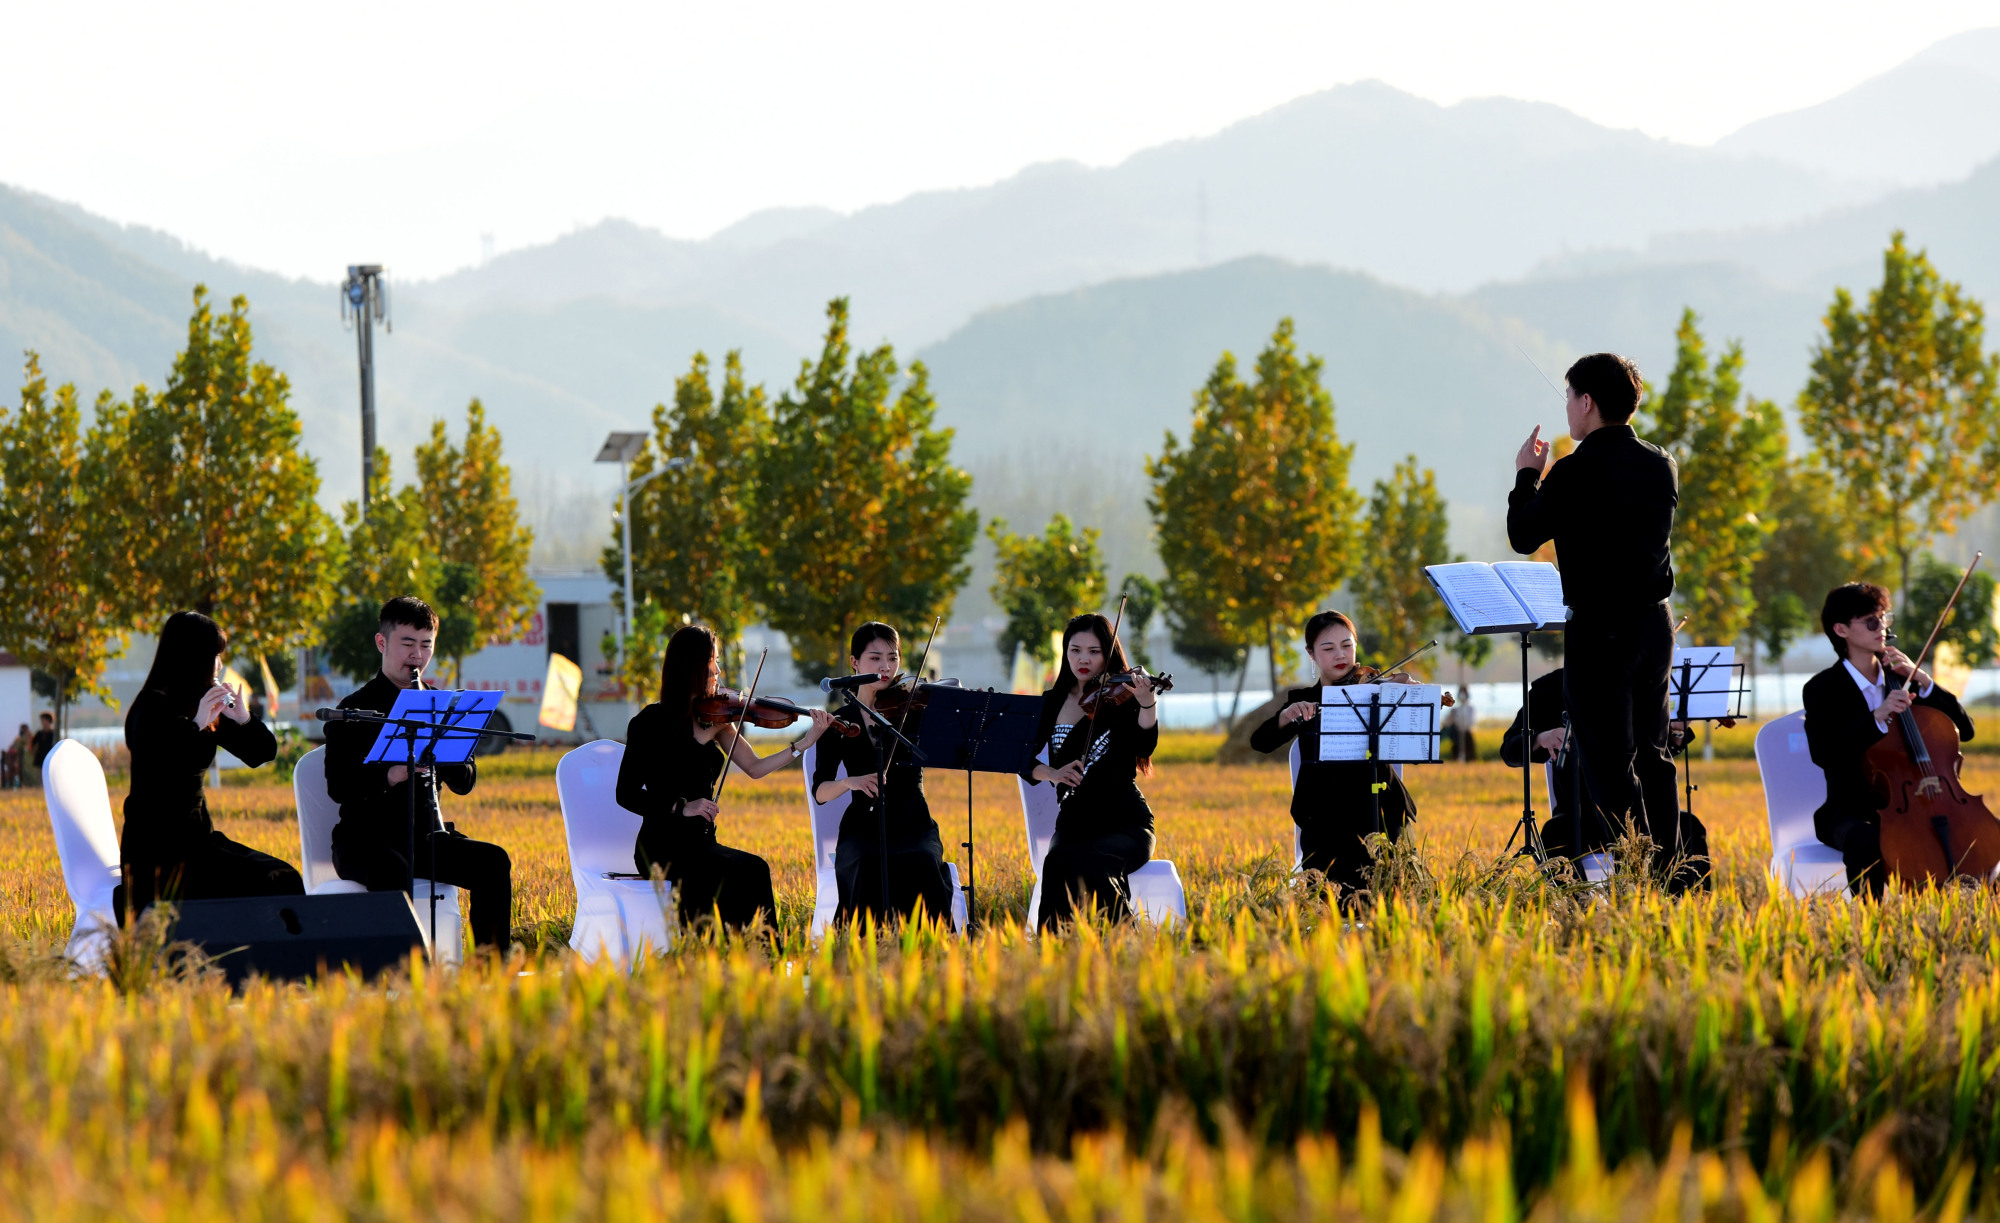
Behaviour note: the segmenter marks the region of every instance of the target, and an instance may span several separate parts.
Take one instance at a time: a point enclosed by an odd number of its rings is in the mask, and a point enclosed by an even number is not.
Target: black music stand
[[[435,959],[437,893],[435,838],[443,829],[436,795],[436,778],[431,765],[467,762],[482,738],[490,737],[534,743],[533,734],[489,729],[486,724],[505,694],[497,691],[446,690],[413,688],[400,691],[386,716],[359,710],[345,711],[346,720],[377,723],[383,727],[364,758],[364,763],[402,764],[411,768],[408,796],[410,893],[413,901],[416,872],[416,802],[418,773],[429,773],[433,808],[440,815],[426,835],[431,856],[430,923],[431,954]]]
[[[1669,675],[1669,698],[1674,711],[1673,717],[1688,729],[1682,753],[1685,759],[1685,801],[1682,810],[1692,815],[1692,794],[1697,789],[1692,776],[1693,722],[1743,719],[1742,705],[1746,689],[1745,664],[1734,659],[1734,648],[1727,646],[1676,647]],[[1677,812],[1677,844],[1684,844],[1685,829]]]
[[[877,763],[876,774],[878,789],[875,804],[878,810],[879,899],[882,921],[886,923],[892,910],[892,895],[889,881],[886,812],[889,796],[887,777],[888,758],[897,743],[909,750],[912,762],[921,766],[929,757],[907,738],[886,718],[858,698],[852,688],[842,688],[841,692],[845,705],[855,710],[876,749]],[[879,737],[866,729],[871,720],[883,732]],[[806,778],[807,786],[812,786],[811,778]]]
[[[1319,754],[1320,761],[1360,760],[1391,764],[1406,763],[1435,763],[1439,762],[1440,706],[1438,685],[1369,685],[1323,687],[1320,701]],[[1381,814],[1379,786],[1371,786],[1374,832],[1386,833]]]
[[[966,896],[968,933],[976,922],[976,896],[972,774],[979,771],[1018,774],[1033,765],[1040,745],[1034,742],[1043,700],[1041,696],[999,692],[993,689],[965,689],[954,685],[924,684],[926,706],[917,734],[926,756],[940,767],[967,771],[967,834],[962,846],[967,850],[967,875],[961,890]]]

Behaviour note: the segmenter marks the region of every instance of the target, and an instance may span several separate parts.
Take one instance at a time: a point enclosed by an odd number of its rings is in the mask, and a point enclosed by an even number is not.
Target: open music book
[[[1566,623],[1570,611],[1564,604],[1559,572],[1554,565],[1543,562],[1464,562],[1426,567],[1424,572],[1450,611],[1461,632],[1471,635],[1536,631]]]

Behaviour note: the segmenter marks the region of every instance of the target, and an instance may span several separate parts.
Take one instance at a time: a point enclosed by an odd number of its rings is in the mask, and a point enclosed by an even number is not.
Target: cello
[[[1882,864],[1888,875],[1910,885],[1931,884],[1962,878],[1991,881],[2000,865],[2000,825],[1980,796],[1967,793],[1959,780],[1963,761],[1957,727],[1948,714],[1916,704],[1896,714],[1892,731],[1869,748],[1864,760],[1879,812]],[[1961,578],[1910,671],[1917,674],[1983,553],[1978,553]],[[1885,691],[1899,690],[1906,678],[1888,671],[1884,678]]]

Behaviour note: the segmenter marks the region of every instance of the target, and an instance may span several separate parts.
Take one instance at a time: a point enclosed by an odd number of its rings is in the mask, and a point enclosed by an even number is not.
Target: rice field
[[[449,813],[466,832],[507,845],[516,866],[516,954],[455,973],[228,990],[210,977],[71,981],[50,958],[71,918],[39,793],[0,792],[0,1218],[1300,1219],[2000,1217],[2000,908],[1986,891],[1890,897],[1883,905],[1805,904],[1769,894],[1761,792],[1749,761],[1696,764],[1719,877],[1714,894],[1673,902],[1626,874],[1603,897],[1497,857],[1519,810],[1519,776],[1490,763],[1416,770],[1421,843],[1385,865],[1383,894],[1351,924],[1293,883],[1284,768],[1202,764],[1200,740],[1170,743],[1146,788],[1159,817],[1159,856],[1174,858],[1188,887],[1191,921],[1170,931],[1085,927],[1060,940],[1019,934],[1031,882],[1012,779],[973,781],[981,935],[967,942],[926,929],[808,941],[813,882],[798,773],[728,786],[723,836],[770,859],[781,903],[778,943],[689,941],[631,975],[579,965],[561,952],[573,906],[549,756],[504,756]],[[210,792],[228,835],[297,860],[289,787],[262,782]],[[965,779],[935,774],[929,794],[949,844],[964,839]],[[2000,763],[1968,761],[1971,788],[2000,791]]]

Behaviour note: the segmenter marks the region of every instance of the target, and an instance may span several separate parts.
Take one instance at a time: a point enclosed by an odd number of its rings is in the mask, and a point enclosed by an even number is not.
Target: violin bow
[[[1956,601],[1972,573],[1983,557],[1983,550],[1977,552],[1965,571],[1940,614],[1921,652],[1913,662],[1912,674],[1921,669],[1924,661],[1928,656],[1943,628],[1953,612]]]
[[[755,697],[755,692],[761,676],[761,671],[769,652],[767,646],[762,652],[750,686],[744,697],[738,720],[734,728],[734,736],[730,748],[725,754],[725,760],[715,785],[712,800],[718,804],[729,770],[729,766],[735,745],[742,741],[742,729],[747,718],[748,710]]]
[[[903,735],[907,728],[907,723],[915,703],[915,684],[922,682],[929,652],[941,625],[941,615],[934,618],[934,623],[920,659],[918,672],[911,678],[912,686],[911,700],[907,702],[897,727],[899,737]],[[893,759],[896,749],[900,744],[900,738],[890,743],[888,754],[884,761],[884,774],[893,763]]]
[[[1405,664],[1429,650],[1438,646],[1439,640],[1433,639],[1411,651],[1392,665],[1381,669],[1380,674],[1384,676],[1393,675]]]

